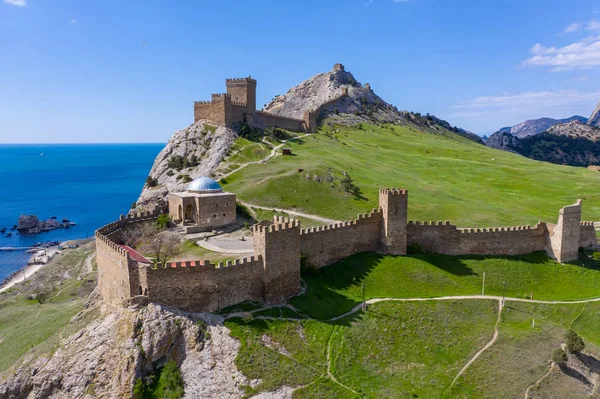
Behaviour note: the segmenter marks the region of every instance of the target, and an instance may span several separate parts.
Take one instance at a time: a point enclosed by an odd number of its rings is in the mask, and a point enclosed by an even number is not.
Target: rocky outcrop
[[[600,128],[600,101],[592,113],[587,123],[591,126]]]
[[[133,309],[115,310],[101,317],[62,342],[58,350],[52,356],[39,358],[32,364],[22,366],[13,373],[6,373],[0,385],[0,398],[55,398],[131,398],[135,379],[149,376],[168,361],[173,360],[179,365],[185,385],[185,398],[238,398],[243,396],[242,385],[255,385],[260,381],[250,381],[237,370],[234,362],[240,344],[228,335],[228,331],[222,324],[222,319],[214,315],[174,313],[158,305],[151,304],[139,310]]]
[[[150,184],[146,183],[138,200],[135,209],[139,211],[150,210],[156,205],[161,205],[169,192],[183,191],[190,181],[201,176],[211,176],[229,149],[234,140],[238,137],[236,132],[228,128],[211,125],[209,121],[200,121],[186,128],[176,132],[171,138],[163,150],[158,154],[148,176],[155,182]]]
[[[508,132],[504,131],[498,131],[490,136],[486,141],[485,144],[490,147],[503,150],[510,151],[514,151],[518,144],[519,139]]]
[[[523,138],[544,132],[556,125],[568,123],[574,121],[578,121],[584,123],[588,122],[586,118],[578,115],[563,119],[542,118],[525,121],[511,127],[506,127],[499,130],[499,132],[506,132],[518,138]]]
[[[43,232],[50,231],[62,228],[69,228],[75,224],[65,219],[61,222],[53,218],[47,220],[39,221],[38,217],[34,215],[20,215],[16,229],[21,232],[28,234],[35,234]]]

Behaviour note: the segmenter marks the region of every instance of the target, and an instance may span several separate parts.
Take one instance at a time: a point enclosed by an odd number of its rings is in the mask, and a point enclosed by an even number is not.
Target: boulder
[[[39,219],[34,215],[20,215],[18,221],[17,230],[22,231],[30,230],[31,229],[35,229],[39,224]]]

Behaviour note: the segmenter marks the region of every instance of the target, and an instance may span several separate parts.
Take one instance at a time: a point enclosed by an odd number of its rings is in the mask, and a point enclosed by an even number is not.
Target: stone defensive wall
[[[348,95],[348,88],[342,88],[342,94],[322,104],[315,109],[305,111],[303,117],[304,123],[306,127],[308,132],[315,132],[317,127],[317,119],[321,112],[325,110],[332,105],[336,103]]]
[[[119,305],[130,298],[140,294],[139,271],[140,266],[137,261],[132,259],[127,251],[117,244],[119,237],[119,232],[130,223],[139,223],[156,219],[161,212],[156,211],[127,215],[128,216],[121,215],[120,219],[101,228],[96,231],[97,262],[99,274],[98,279],[98,284],[101,295],[107,303],[114,305]]]
[[[147,278],[147,292],[148,300],[157,302],[191,312],[200,310],[212,312],[245,301],[260,301],[263,297],[263,257],[253,257],[213,264],[208,261],[184,262],[170,263],[165,267],[157,266],[143,268]]]
[[[380,209],[374,209],[369,214],[362,214],[356,219],[342,223],[338,223],[307,229],[302,229],[300,233],[301,251],[302,256],[306,257],[306,261],[312,266],[319,268],[329,265],[359,252],[380,251],[382,213]]]
[[[98,284],[104,302],[117,306],[146,301],[152,301],[192,312],[207,311],[211,312],[245,301],[263,301],[269,304],[282,303],[301,292],[301,264],[303,259],[312,267],[320,268],[337,262],[354,254],[367,251],[398,255],[405,255],[407,245],[418,247],[426,252],[450,255],[488,255],[493,256],[520,255],[545,250],[549,255],[561,262],[577,260],[579,247],[598,246],[593,222],[581,222],[581,201],[561,209],[557,224],[541,222],[534,226],[523,226],[479,229],[459,228],[449,222],[427,222],[407,221],[408,191],[400,189],[381,189],[379,195],[379,208],[350,221],[301,230],[299,221],[275,217],[272,222],[264,221],[252,226],[254,256],[212,265],[209,261],[175,262],[163,267],[152,264],[133,249],[122,245],[121,231],[132,225],[155,220],[160,212],[140,214],[124,217],[97,230],[97,260],[99,273]]]
[[[407,228],[407,244],[418,248],[426,252],[450,255],[521,255],[544,250],[547,231],[545,223],[539,223],[535,226],[523,226],[492,228],[480,228],[476,229],[466,228],[460,229],[446,221],[442,222],[429,222],[409,221]]]
[[[266,126],[273,126],[279,128],[296,132],[306,132],[310,131],[306,127],[303,119],[299,119],[281,116],[270,113],[263,111],[256,111],[254,115],[258,122]]]
[[[597,240],[595,227],[593,222],[581,222],[580,229],[579,246],[584,248],[593,246],[597,244]]]

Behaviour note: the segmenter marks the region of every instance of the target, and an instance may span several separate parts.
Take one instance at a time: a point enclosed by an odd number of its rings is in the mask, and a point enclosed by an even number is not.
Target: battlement
[[[452,226],[450,222],[451,221],[432,221],[428,222],[426,221],[420,222],[422,221],[408,221],[408,225],[415,226],[421,226],[419,225],[428,226]]]
[[[395,196],[407,196],[408,194],[408,190],[400,188],[383,188],[381,189],[380,190],[380,194],[390,195]]]
[[[212,92],[211,97],[214,102],[216,100],[231,99],[231,94],[225,93],[213,93]]]
[[[581,224],[579,225],[583,226],[594,227],[594,222],[588,221],[583,221],[579,223]]]
[[[208,105],[213,103],[210,101],[194,101],[194,105]]]
[[[262,262],[262,256],[258,255],[259,256],[252,256],[248,258],[243,258],[232,260],[228,260],[224,262],[212,263],[208,260],[172,262],[163,267],[157,264],[148,267],[148,270],[154,271],[158,270],[187,269],[191,271],[200,271],[198,272],[213,270],[223,270],[231,267],[246,266],[258,262]]]
[[[334,71],[345,71],[345,69],[344,65],[340,63],[336,63],[335,65],[334,63]]]
[[[302,235],[319,233],[342,229],[351,227],[359,225],[364,223],[379,222],[381,217],[382,212],[380,208],[375,208],[370,212],[357,215],[357,218],[351,220],[320,226],[305,229],[301,229],[300,234]]]
[[[257,81],[249,76],[248,77],[238,78],[230,78],[226,79],[226,84],[233,83],[237,83],[246,82],[256,84],[257,82]]]
[[[256,224],[250,228],[253,233],[273,233],[286,230],[300,227],[300,223],[298,220],[294,220],[284,219],[287,221],[281,222],[277,222],[273,224],[268,225]]]
[[[505,227],[483,228],[464,228],[458,229],[459,232],[467,234],[472,233],[495,233],[512,232],[525,231],[535,229],[542,227],[542,223],[539,223],[535,226],[526,225],[518,226]]]
[[[261,115],[263,115],[275,118],[281,120],[285,120],[295,122],[304,122],[302,121],[304,120],[295,118],[277,115],[264,111],[258,110],[254,113]]]
[[[231,103],[233,106],[244,107],[244,108],[248,106],[246,105],[248,104],[240,102],[236,102],[232,101]]]

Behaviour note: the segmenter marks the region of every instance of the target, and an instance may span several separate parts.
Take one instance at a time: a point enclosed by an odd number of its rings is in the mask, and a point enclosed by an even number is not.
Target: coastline
[[[48,252],[48,262],[44,263],[27,264],[14,272],[0,282],[0,294],[8,290],[14,286],[25,281],[47,265],[58,255],[62,253],[58,246],[45,248]],[[66,248],[66,244],[75,244],[79,246],[85,245],[86,243],[94,240],[96,238],[88,238],[84,239],[72,240],[62,243]],[[29,260],[34,257],[32,255]]]

